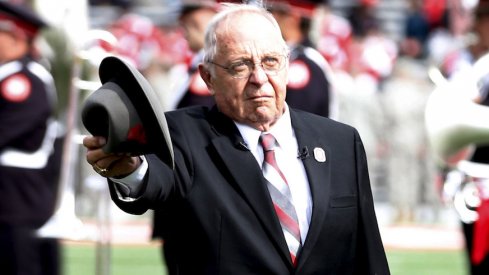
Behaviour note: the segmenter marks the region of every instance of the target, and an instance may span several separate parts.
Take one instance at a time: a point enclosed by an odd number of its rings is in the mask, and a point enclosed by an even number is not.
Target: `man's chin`
[[[256,123],[261,123],[259,124],[265,123],[269,124],[269,123],[273,124],[279,115],[277,115],[277,112],[273,109],[268,108],[270,107],[259,107],[254,110],[254,111],[249,117]]]

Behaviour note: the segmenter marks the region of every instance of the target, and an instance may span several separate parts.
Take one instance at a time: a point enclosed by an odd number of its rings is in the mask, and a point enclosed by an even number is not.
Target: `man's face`
[[[0,30],[0,63],[2,63],[10,60],[11,59],[10,54],[16,46],[16,40],[15,36],[8,32]]]
[[[271,10],[271,12],[281,29],[282,33],[283,36],[286,41],[289,41],[291,35],[291,31],[294,32],[296,28],[296,26],[299,26],[300,22],[300,16],[295,16],[292,14],[284,10]]]
[[[185,37],[188,43],[189,47],[193,52],[197,52],[203,48],[204,42],[205,30],[209,22],[215,14],[215,11],[208,8],[201,8],[190,12],[180,18],[180,23],[184,30]]]
[[[209,70],[201,66],[201,73],[210,90],[214,94],[216,103],[220,111],[234,120],[263,131],[267,130],[283,114],[286,89],[288,68],[288,58],[285,58],[283,68],[272,75],[266,73],[259,64],[268,56],[287,55],[284,42],[279,31],[264,17],[254,14],[242,14],[233,18],[232,24],[222,24],[216,29],[217,43],[217,52],[213,62],[226,67],[241,61],[250,61],[254,63],[254,68],[249,77],[241,78],[235,78],[228,70],[216,65],[208,64]]]

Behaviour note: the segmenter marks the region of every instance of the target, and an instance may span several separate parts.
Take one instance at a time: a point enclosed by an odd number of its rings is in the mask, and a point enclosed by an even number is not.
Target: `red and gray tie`
[[[286,178],[279,168],[276,161],[274,149],[275,145],[275,138],[270,134],[262,134],[260,138],[260,142],[263,148],[264,154],[264,160],[262,168],[264,176],[267,180],[267,184],[273,203],[274,207],[282,228],[290,253],[293,263],[296,264],[296,256],[301,246],[301,238],[297,215],[293,204],[290,190]]]

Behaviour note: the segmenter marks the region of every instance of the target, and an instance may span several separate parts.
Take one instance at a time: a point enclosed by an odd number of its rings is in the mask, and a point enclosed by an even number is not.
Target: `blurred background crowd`
[[[374,198],[380,225],[456,223],[451,202],[444,191],[444,182],[448,172],[445,164],[439,161],[433,151],[425,121],[425,111],[430,95],[463,65],[459,62],[465,50],[479,39],[474,33],[477,0],[327,0],[323,1],[268,1],[276,4],[271,10],[279,22],[284,24],[283,33],[292,50],[291,60],[302,55],[315,61],[326,84],[311,84],[311,90],[320,85],[327,104],[320,108],[324,115],[356,127],[363,139],[368,159]],[[17,0],[12,2],[29,4],[48,24],[36,42],[36,48],[40,53],[42,63],[49,68],[57,88],[58,98],[56,113],[69,141],[65,143],[60,188],[56,215],[73,226],[55,236],[78,238],[79,218],[87,220],[95,219],[102,233],[113,219],[136,219],[107,208],[111,203],[105,189],[105,182],[86,166],[80,140],[85,132],[79,121],[79,108],[85,96],[99,87],[97,67],[104,56],[119,55],[133,63],[147,78],[160,98],[165,111],[195,104],[213,104],[204,84],[199,78],[196,70],[203,41],[203,25],[219,9],[218,3],[211,1],[161,0]],[[315,69],[306,69],[291,61],[291,81],[288,88],[301,90],[318,77],[311,76]],[[306,2],[297,13],[280,6],[280,3]],[[293,32],[295,18],[298,32]],[[154,237],[158,236],[156,227]]]

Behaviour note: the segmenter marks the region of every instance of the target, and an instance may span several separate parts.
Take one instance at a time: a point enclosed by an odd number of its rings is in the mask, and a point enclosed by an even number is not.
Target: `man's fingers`
[[[93,164],[95,164],[100,167],[110,169],[114,166],[114,164],[118,163],[121,159],[128,158],[128,157],[113,155],[109,155],[109,156],[99,159]]]
[[[83,139],[83,145],[88,149],[97,149],[101,147],[106,144],[106,140],[104,137],[88,136]]]
[[[102,148],[106,143],[106,139],[102,137],[88,136],[83,139],[83,145],[87,148],[86,157],[87,162],[93,167],[96,172],[105,177],[118,177],[129,174],[135,170],[140,164],[139,158],[129,156],[129,154],[117,153],[119,154],[108,153],[104,152]]]

